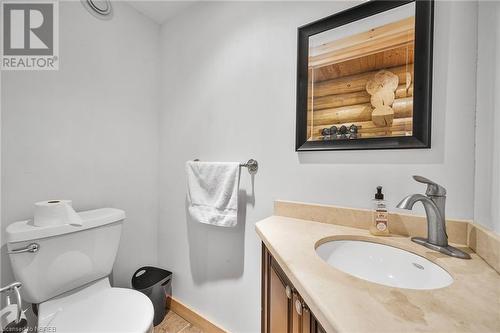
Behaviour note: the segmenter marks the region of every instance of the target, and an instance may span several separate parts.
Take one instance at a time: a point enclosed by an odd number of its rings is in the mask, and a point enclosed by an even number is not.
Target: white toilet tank
[[[98,279],[108,276],[111,272],[119,244],[122,224],[125,217],[125,212],[121,210],[112,208],[103,208],[94,210],[79,212],[83,222],[82,226],[65,225],[41,227],[34,226],[32,220],[16,222],[8,226],[6,230],[8,251],[15,278],[22,283],[21,293],[24,300],[28,302],[37,304]],[[11,251],[25,248],[35,242],[39,247],[36,252],[10,253]]]

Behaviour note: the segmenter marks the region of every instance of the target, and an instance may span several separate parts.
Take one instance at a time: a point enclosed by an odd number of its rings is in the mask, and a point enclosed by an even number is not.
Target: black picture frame
[[[434,0],[401,0],[389,1],[373,0],[321,19],[298,28],[297,67],[296,116],[296,139],[295,148],[296,152],[307,151],[338,150],[404,149],[419,149],[431,147],[432,82],[433,32]],[[309,37],[319,33],[413,2],[415,2],[414,76],[413,111],[413,136],[389,137],[339,140],[307,141],[307,110],[308,88],[308,65]]]

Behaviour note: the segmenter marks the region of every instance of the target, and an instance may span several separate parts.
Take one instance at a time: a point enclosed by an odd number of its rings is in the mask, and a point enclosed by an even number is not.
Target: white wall
[[[128,286],[133,271],[142,264],[157,264],[158,181],[158,164],[159,134],[158,123],[159,97],[159,26],[138,13],[126,4],[114,2],[115,15],[111,21],[101,21],[90,15],[79,1],[60,3],[60,71],[2,72],[2,118],[2,229],[12,222],[31,217],[33,202],[54,198],[73,198],[75,209],[82,210],[104,207],[117,207],[125,210],[128,216],[123,229],[121,244],[114,270],[114,283],[120,286]],[[6,246],[2,237],[2,286],[13,279],[6,253]]]
[[[376,185],[383,185],[391,208],[407,194],[425,191],[425,187],[413,181],[411,175],[420,173],[448,188],[447,212],[449,217],[469,219],[473,217],[474,137],[475,79],[477,6],[474,2],[436,2],[435,22],[433,116],[432,149],[426,150],[298,153],[294,152],[296,49],[296,27],[353,5],[345,2],[302,3],[298,2],[279,3],[249,2],[229,3],[199,3],[162,27],[162,110],[161,114],[159,264],[174,271],[174,295],[231,332],[258,332],[260,328],[260,243],[254,231],[255,222],[272,214],[273,199],[282,199],[360,207],[369,207]],[[196,158],[208,161],[244,161],[252,157],[259,161],[260,170],[253,180],[244,169],[241,174],[242,210],[239,225],[234,229],[224,229],[194,223],[186,220],[184,161]]]
[[[500,126],[500,96],[498,92],[500,87],[500,66],[498,62],[500,58],[500,2],[494,2],[480,1],[478,5],[478,50],[477,73],[476,126],[476,162],[475,177],[476,181],[475,192],[475,207],[474,218],[476,222],[500,233],[500,135],[498,130]]]

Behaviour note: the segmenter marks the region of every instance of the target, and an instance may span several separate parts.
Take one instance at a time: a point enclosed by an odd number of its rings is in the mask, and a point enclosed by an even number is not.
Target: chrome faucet
[[[410,195],[404,198],[396,207],[411,210],[413,206],[416,202],[422,202],[426,213],[428,234],[427,238],[417,237],[412,237],[411,240],[426,247],[454,257],[465,259],[471,259],[470,255],[458,249],[448,245],[448,237],[446,231],[445,214],[446,192],[445,188],[426,178],[421,176],[412,176],[416,181],[422,183],[427,184],[426,196],[419,194]]]

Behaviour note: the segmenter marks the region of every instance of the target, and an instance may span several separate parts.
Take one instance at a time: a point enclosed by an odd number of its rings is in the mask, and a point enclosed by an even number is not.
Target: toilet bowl
[[[136,332],[145,333],[152,332],[153,326],[153,307],[151,301],[143,294],[134,290],[123,288],[112,288],[107,277],[77,290],[69,292],[40,304],[38,312],[38,327],[43,332],[104,332]]]
[[[82,219],[82,226],[67,225],[47,226],[41,227],[33,225],[32,221],[20,221],[9,225],[6,230],[9,255],[15,278],[22,283],[21,295],[24,301],[38,305],[38,329],[42,332],[55,332],[59,333],[70,332],[120,332],[141,333],[152,332],[154,310],[150,299],[136,290],[111,287],[108,277],[111,272],[120,240],[121,228],[126,214],[120,209],[104,208],[78,213]],[[21,251],[30,247],[31,251]]]

